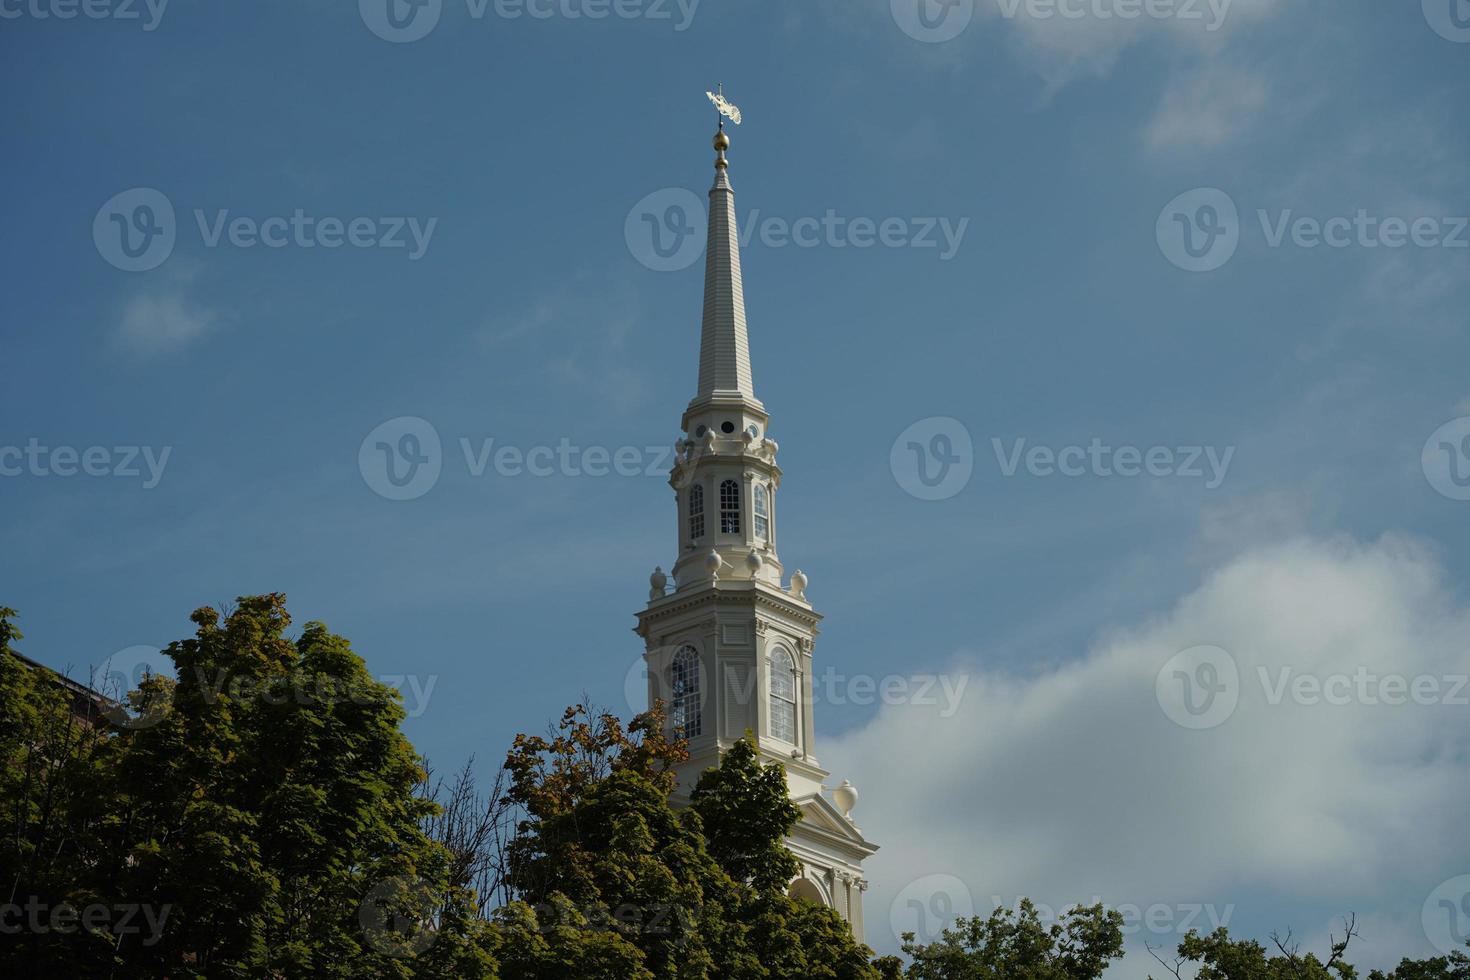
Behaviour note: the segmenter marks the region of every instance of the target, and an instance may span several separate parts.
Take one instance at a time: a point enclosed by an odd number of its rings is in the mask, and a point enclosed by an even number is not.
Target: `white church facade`
[[[818,762],[814,737],[813,663],[820,616],[805,595],[807,579],[799,569],[786,578],[777,550],[781,470],[777,463],[778,445],[766,435],[769,417],[753,388],[734,199],[726,157],[729,141],[722,124],[715,138],[715,181],[709,193],[708,235],[697,391],[683,415],[676,459],[670,478],[677,504],[678,555],[669,574],[654,570],[647,607],[638,613],[636,631],[644,640],[650,703],[657,697],[666,703],[670,725],[682,729],[689,742],[690,758],[680,769],[676,802],[686,802],[699,775],[749,730],[755,734],[761,760],[784,766],[791,795],[803,815],[786,842],[802,864],[803,872],[791,885],[791,894],[835,909],[849,923],[856,938],[864,938],[862,861],[876,850],[851,819],[857,793],[848,783],[828,789],[829,774]]]

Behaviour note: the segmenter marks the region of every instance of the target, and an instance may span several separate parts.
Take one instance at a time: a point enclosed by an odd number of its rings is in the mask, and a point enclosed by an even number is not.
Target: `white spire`
[[[725,153],[730,144],[722,124],[713,141],[717,152],[715,180],[709,192],[709,213],[698,389],[689,409],[716,403],[743,403],[759,410],[763,407],[754,394],[744,303],[739,250],[739,238],[733,189],[729,181]]]

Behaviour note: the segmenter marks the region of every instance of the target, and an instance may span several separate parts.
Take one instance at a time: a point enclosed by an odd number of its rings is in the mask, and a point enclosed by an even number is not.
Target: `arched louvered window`
[[[721,483],[719,491],[721,534],[741,534],[741,525],[740,484],[734,480],[726,480]]]
[[[675,728],[686,738],[692,738],[700,735],[702,730],[702,720],[698,653],[692,646],[684,646],[676,653],[670,666],[671,720]]]
[[[688,501],[688,514],[690,535],[691,539],[696,541],[703,537],[705,532],[704,493],[702,485],[696,484],[690,490]]]
[[[756,484],[753,490],[754,531],[757,538],[764,541],[767,537],[769,523],[768,519],[769,515],[766,487],[762,484]]]
[[[797,684],[795,662],[790,652],[778,646],[772,652],[769,663],[770,671],[770,733],[774,737],[796,745],[797,717]]]

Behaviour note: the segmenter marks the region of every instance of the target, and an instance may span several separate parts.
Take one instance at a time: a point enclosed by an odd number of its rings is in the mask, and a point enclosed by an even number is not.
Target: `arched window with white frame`
[[[769,512],[766,487],[762,484],[757,483],[753,489],[753,501],[754,529],[756,537],[763,542],[767,538],[769,526]]]
[[[741,488],[739,482],[735,480],[725,480],[720,484],[719,493],[721,534],[741,534]]]
[[[771,736],[794,745],[797,741],[797,697],[798,689],[795,662],[790,652],[781,646],[772,650],[769,660],[770,679],[769,698]]]
[[[688,514],[690,537],[693,542],[703,538],[705,531],[704,498],[703,485],[696,484],[691,487],[688,498]]]
[[[676,653],[670,665],[670,692],[671,696],[670,717],[674,727],[687,739],[701,735],[702,721],[698,652],[691,646],[684,646]]]

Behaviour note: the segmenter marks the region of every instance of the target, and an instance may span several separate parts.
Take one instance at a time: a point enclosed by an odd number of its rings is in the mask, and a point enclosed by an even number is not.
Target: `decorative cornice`
[[[761,583],[737,582],[736,587],[707,585],[689,593],[676,591],[661,599],[651,602],[646,609],[636,614],[639,622],[633,630],[641,635],[652,622],[670,617],[710,603],[733,605],[742,604],[768,608],[803,624],[815,633],[823,617],[809,606],[783,593],[778,593]]]

